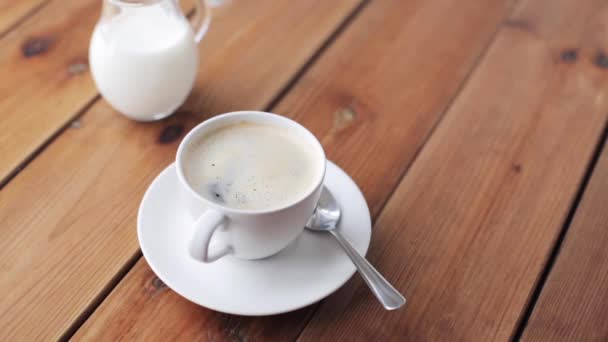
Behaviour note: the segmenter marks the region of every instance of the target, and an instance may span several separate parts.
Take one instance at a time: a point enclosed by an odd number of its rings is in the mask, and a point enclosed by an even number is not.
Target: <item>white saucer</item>
[[[154,272],[166,285],[185,298],[197,304],[218,311],[232,314],[256,316],[277,314],[295,310],[321,300],[342,286],[355,273],[355,267],[330,234],[306,231],[294,242],[278,254],[262,260],[252,261],[239,260],[232,257],[225,257],[211,264],[203,264],[189,257],[186,246],[192,235],[192,220],[186,211],[179,203],[179,186],[174,164],[165,169],[152,183],[144,195],[138,214],[138,236],[143,255]],[[359,252],[363,255],[367,252],[371,235],[371,223],[369,211],[362,193],[350,177],[335,164],[328,162],[325,184],[340,203],[343,214],[339,228]]]

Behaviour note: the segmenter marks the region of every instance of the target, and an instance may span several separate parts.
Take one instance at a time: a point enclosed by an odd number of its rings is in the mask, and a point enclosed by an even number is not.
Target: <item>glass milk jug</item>
[[[205,34],[209,25],[209,11],[204,0],[196,0],[196,12],[191,24],[183,15],[176,0],[104,0],[101,17],[96,25],[90,42],[89,61],[94,81],[101,94],[115,109],[131,119],[142,121],[151,121],[158,120],[170,115],[183,103],[193,87],[198,67],[198,53],[197,44]]]

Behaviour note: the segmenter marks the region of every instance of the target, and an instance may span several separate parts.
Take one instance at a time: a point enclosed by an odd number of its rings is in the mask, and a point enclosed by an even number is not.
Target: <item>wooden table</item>
[[[83,340],[156,340],[263,341],[267,340],[336,341],[446,341],[450,340],[605,341],[608,335],[608,150],[604,148],[608,122],[608,3],[600,0],[369,0],[312,1],[308,0],[235,0],[215,10],[211,29],[200,47],[201,59],[198,81],[187,103],[173,116],[157,123],[135,123],[115,113],[96,91],[87,64],[88,40],[101,8],[101,0],[3,0],[0,11],[0,341]],[[323,143],[329,158],[345,169],[363,189],[375,223],[368,258],[409,300],[405,308],[392,312],[384,311],[358,276],[322,302],[288,314],[256,318],[226,315],[196,306],[169,290],[154,274],[141,256],[136,236],[136,209],[148,184],[173,159],[181,137],[196,124],[212,116],[237,109],[268,110],[293,118],[312,130]]]

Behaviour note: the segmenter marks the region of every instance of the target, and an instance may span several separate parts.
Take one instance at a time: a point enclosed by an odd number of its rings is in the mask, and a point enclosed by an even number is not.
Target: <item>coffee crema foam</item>
[[[278,208],[300,199],[315,186],[322,169],[314,148],[305,142],[303,138],[292,129],[278,126],[244,121],[224,126],[204,134],[188,146],[185,176],[197,192],[209,200],[228,207],[253,210]]]

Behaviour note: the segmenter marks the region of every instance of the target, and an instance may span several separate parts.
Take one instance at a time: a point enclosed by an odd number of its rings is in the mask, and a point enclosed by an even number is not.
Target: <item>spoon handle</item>
[[[335,229],[333,229],[328,231],[334,236],[350,258],[367,284],[374,294],[384,307],[386,310],[394,310],[405,304],[406,300],[373,266],[353,248],[346,238],[341,233]]]

